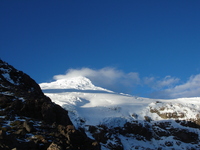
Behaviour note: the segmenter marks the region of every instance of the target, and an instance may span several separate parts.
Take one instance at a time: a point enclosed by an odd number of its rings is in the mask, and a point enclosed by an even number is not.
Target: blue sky
[[[140,0],[108,0],[93,0],[80,1],[62,0],[58,1],[50,0],[31,0],[27,1],[21,0],[0,0],[0,58],[28,74],[39,83],[52,81],[54,76],[68,73],[85,74],[93,80],[98,85],[118,91],[126,92],[134,95],[161,98],[171,98],[200,96],[200,10],[200,0],[187,1],[183,0]],[[108,84],[103,84],[103,79],[107,81],[113,81]],[[96,76],[89,74],[88,72],[95,74]]]

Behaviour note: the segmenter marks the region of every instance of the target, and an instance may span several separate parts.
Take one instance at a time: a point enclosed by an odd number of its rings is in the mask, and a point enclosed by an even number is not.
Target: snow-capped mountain
[[[21,150],[26,149],[40,150],[53,149],[59,150],[62,149],[75,150],[79,149],[84,150],[133,150],[137,149],[144,150],[200,150],[200,97],[192,98],[170,99],[167,100],[161,99],[151,99],[116,93],[112,91],[93,85],[91,81],[84,77],[75,77],[66,79],[62,79],[49,83],[42,83],[40,88],[38,84],[26,74],[16,69],[0,59],[0,149],[10,150],[11,149],[17,149]],[[43,92],[48,96],[47,98]]]
[[[76,77],[68,79],[62,79],[49,83],[45,83],[39,84],[46,95],[52,99],[52,101],[69,111],[69,116],[73,123],[78,128],[83,128],[87,134],[87,135],[101,143],[103,149],[107,150],[112,149],[122,149],[126,150],[141,149],[193,149],[200,149],[199,138],[200,140],[200,98],[187,98],[163,100],[164,99],[153,99],[131,96],[129,95],[116,93],[93,85],[91,81],[84,77]]]
[[[78,77],[71,78],[65,79],[61,79],[53,82],[47,83],[41,83],[40,86],[43,90],[48,89],[48,90],[53,89],[68,89],[85,90],[92,90],[107,91],[111,92],[111,91],[104,89],[100,87],[94,86],[90,80],[84,77],[80,76]]]

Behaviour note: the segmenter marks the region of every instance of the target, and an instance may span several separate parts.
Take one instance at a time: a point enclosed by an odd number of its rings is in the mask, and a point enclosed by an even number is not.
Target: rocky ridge
[[[66,149],[73,150],[79,149],[86,150],[96,150],[100,149],[100,145],[94,140],[88,138],[84,131],[80,129],[75,129],[68,115],[68,112],[58,105],[52,102],[50,98],[44,95],[40,88],[38,84],[26,74],[16,69],[12,66],[5,62],[0,59],[0,150],[22,150],[26,149],[35,150],[62,150]]]

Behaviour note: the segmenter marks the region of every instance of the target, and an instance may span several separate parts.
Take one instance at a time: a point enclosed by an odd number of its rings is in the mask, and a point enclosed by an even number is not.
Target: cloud
[[[86,77],[90,79],[94,85],[109,89],[110,90],[116,91],[119,92],[126,92],[130,93],[131,90],[132,92],[133,87],[139,84],[140,82],[139,74],[135,72],[125,73],[123,71],[115,69],[116,68],[107,67],[97,70],[88,68],[74,69],[68,69],[65,75],[58,75],[54,76],[54,78],[55,80],[75,77],[78,76],[82,76]]]
[[[172,87],[179,82],[180,79],[178,78],[172,77],[168,75],[169,76],[167,76],[162,79],[160,79],[160,80],[154,77],[145,77],[144,80],[144,84],[145,84],[154,89],[159,90],[164,89],[162,88],[167,88]]]
[[[142,96],[147,94],[150,96],[147,97],[156,98],[171,98],[192,97],[196,97],[200,96],[200,74],[193,76],[190,77],[188,81],[182,84],[178,84],[180,83],[180,79],[175,77],[172,77],[168,75],[163,78],[155,77],[146,77],[140,78],[139,73],[135,72],[126,73],[122,71],[115,68],[107,67],[104,68],[100,69],[80,68],[82,69],[71,69],[67,70],[66,74],[62,75],[58,75],[54,76],[55,81],[56,80],[61,79],[65,79],[74,77],[78,76],[82,76],[86,77],[90,79],[94,85],[102,87],[117,92],[121,92],[130,94],[134,95],[134,93],[140,93],[138,94]]]
[[[190,97],[199,97],[200,95],[200,74],[194,76],[193,77],[192,75],[186,83],[179,85],[174,86],[173,88],[169,88],[162,91],[158,91],[153,93],[153,97],[162,98],[173,98]]]

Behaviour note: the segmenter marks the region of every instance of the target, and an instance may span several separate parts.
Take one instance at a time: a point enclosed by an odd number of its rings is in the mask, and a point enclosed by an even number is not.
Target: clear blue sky
[[[135,87],[131,92],[141,96],[145,95],[145,90],[153,91],[164,90],[155,88],[156,84],[167,82],[165,88],[171,90],[180,85],[184,86],[191,80],[197,79],[199,81],[198,75],[200,74],[200,0],[137,0],[74,0],[27,0],[0,0],[0,58],[28,74],[39,83],[50,81],[54,75],[63,74],[69,69],[79,69],[83,67],[89,68],[95,70],[99,70],[106,67],[114,68],[121,71],[126,75],[132,72],[139,73],[140,86]],[[168,85],[170,79],[173,84]],[[153,82],[149,83],[151,78]],[[195,89],[200,87],[196,85]]]

